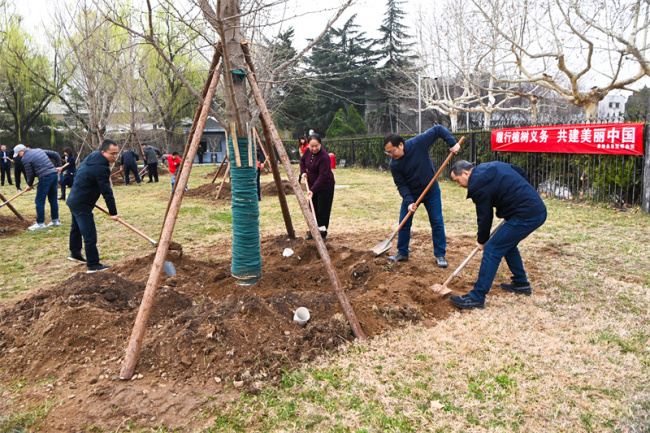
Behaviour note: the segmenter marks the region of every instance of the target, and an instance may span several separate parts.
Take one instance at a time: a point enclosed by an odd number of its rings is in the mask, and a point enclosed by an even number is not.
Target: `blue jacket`
[[[451,149],[457,142],[448,130],[438,125],[415,137],[408,140],[404,143],[404,155],[399,159],[391,159],[389,166],[395,183],[402,198],[406,205],[414,204],[436,173],[429,154],[430,147],[441,137]],[[437,180],[436,182],[430,191],[437,187]]]
[[[62,166],[62,162],[60,156],[57,152],[47,150],[35,149],[25,149],[22,159],[22,163],[24,167],[25,177],[27,185],[32,186],[34,181],[35,177],[41,178],[49,176],[53,174],[58,174],[56,167]],[[53,159],[57,165],[53,164]]]
[[[493,219],[493,208],[496,208],[496,216],[507,220],[523,220],[535,217],[546,211],[546,207],[538,193],[530,184],[525,170],[518,166],[496,161],[478,165],[471,172],[468,182],[468,190],[467,197],[472,199],[476,207],[478,228],[477,239],[478,243],[484,244],[488,241]]]
[[[100,151],[95,151],[85,158],[76,171],[74,183],[72,187],[66,203],[72,211],[82,211],[89,212],[93,210],[94,206],[101,195],[103,196],[109,211],[110,215],[118,215],[115,201],[110,183],[110,170],[108,160],[102,155]]]

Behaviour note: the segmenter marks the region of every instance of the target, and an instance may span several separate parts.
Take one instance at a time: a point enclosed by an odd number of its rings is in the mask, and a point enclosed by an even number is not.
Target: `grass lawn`
[[[354,431],[358,432],[409,431],[455,432],[460,431],[650,431],[650,216],[635,208],[623,213],[601,206],[544,199],[550,213],[547,222],[520,246],[525,263],[535,261],[539,270],[532,297],[488,296],[486,310],[458,312],[430,328],[411,326],[364,342],[358,342],[300,369],[285,373],[280,386],[265,386],[256,395],[243,393],[226,404],[211,406],[195,416],[204,418],[205,432],[230,431]],[[0,238],[0,303],[11,302],[22,294],[61,282],[71,274],[72,265],[66,261],[69,211],[61,205],[62,227]],[[339,168],[335,173],[337,184],[350,186],[336,190],[330,234],[383,230],[387,237],[397,225],[400,199],[389,173]],[[214,202],[185,198],[176,226],[174,240],[182,244],[185,253],[207,261],[224,260],[230,256],[231,220],[229,201]],[[114,188],[121,218],[157,239],[169,195],[169,178],[165,175],[158,184]],[[101,262],[111,264],[152,253],[150,244],[100,213],[96,213]],[[446,180],[441,183],[447,237],[475,234],[476,222],[473,202],[465,200],[467,191]],[[261,236],[283,234],[285,230],[278,202],[271,196],[260,202]],[[306,228],[294,196],[287,196],[297,234],[302,237]],[[33,193],[20,197],[13,204],[26,216],[34,217]],[[215,166],[194,167],[189,188],[196,187],[210,181],[203,176]],[[429,231],[427,219],[415,217],[413,230]],[[24,416],[39,417],[47,410],[40,407],[38,414],[30,413]],[[6,186],[0,190],[7,197],[13,192]],[[507,277],[507,268],[500,268],[500,279]],[[262,183],[271,182],[273,177],[265,175]]]

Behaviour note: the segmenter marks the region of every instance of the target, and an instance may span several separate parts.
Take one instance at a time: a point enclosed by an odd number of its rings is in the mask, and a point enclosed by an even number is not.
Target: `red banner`
[[[587,124],[513,128],[492,130],[491,137],[491,146],[494,151],[561,153],[598,154],[643,155],[643,123],[613,123],[611,124]]]

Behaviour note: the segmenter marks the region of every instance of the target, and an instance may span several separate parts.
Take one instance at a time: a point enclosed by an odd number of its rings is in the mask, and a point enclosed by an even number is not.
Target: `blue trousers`
[[[512,274],[512,281],[525,284],[528,280],[517,245],[545,222],[548,213],[544,212],[536,217],[524,220],[509,220],[496,232],[484,246],[483,254],[478,279],[469,295],[473,299],[480,302],[484,302],[493,282],[502,258],[504,258]]]
[[[83,211],[79,212],[70,208],[72,217],[70,234],[69,239],[69,248],[72,255],[81,255],[82,241],[85,248],[87,264],[89,266],[96,265],[100,263],[99,255],[97,247],[97,234],[94,219],[94,214],[89,211]]]
[[[58,175],[55,173],[39,179],[37,187],[35,202],[37,217],[37,223],[45,223],[45,201],[48,200],[50,204],[51,216],[51,220],[59,219],[58,203],[57,190],[58,190],[57,183]]]
[[[420,205],[425,207],[427,211],[432,231],[432,237],[434,248],[434,255],[437,257],[442,257],[446,255],[446,237],[442,213],[441,198],[441,193],[438,184],[436,183],[422,201]],[[404,225],[399,232],[397,248],[399,253],[407,257],[409,256],[409,246],[411,235],[411,228],[414,214]],[[408,213],[408,205],[403,201],[401,206],[399,222],[401,222]]]

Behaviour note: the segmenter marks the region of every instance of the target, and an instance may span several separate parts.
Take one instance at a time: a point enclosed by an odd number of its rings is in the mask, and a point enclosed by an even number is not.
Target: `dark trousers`
[[[149,181],[153,181],[157,182],[159,181],[158,176],[158,164],[156,163],[149,163],[151,164],[147,164],[148,169]]]
[[[11,164],[12,163],[8,162],[7,163],[0,165],[0,171],[1,183],[3,186],[5,181],[5,177],[6,175],[9,185],[13,185],[12,181],[11,170]]]
[[[518,248],[519,243],[544,223],[548,213],[545,210],[542,214],[526,220],[508,220],[488,241],[484,246],[482,259],[478,277],[473,289],[469,294],[472,299],[483,303],[490,289],[495,277],[502,258],[504,258],[512,274],[512,281],[518,283],[526,283],[528,280]]]
[[[16,164],[15,167],[15,175],[16,185],[17,189],[20,189],[21,181],[21,176],[24,176],[25,174],[24,168],[22,164]]]
[[[261,201],[261,169],[259,168],[257,168],[257,187],[258,201]]]
[[[69,248],[72,255],[75,256],[81,255],[82,243],[85,248],[87,263],[89,267],[100,263],[97,245],[97,233],[93,213],[89,211],[84,211],[78,212],[70,208],[71,212],[71,229],[69,239]]]
[[[123,166],[124,170],[124,174],[125,182],[126,185],[129,185],[130,181],[129,179],[130,175],[130,171],[131,172],[135,175],[134,176],[136,183],[141,183],[141,180],[138,172],[138,168],[136,164],[134,163],[132,164],[126,164]]]
[[[328,229],[330,217],[332,207],[334,191],[334,186],[330,189],[313,193],[312,199],[316,215],[316,219],[319,227],[323,226]],[[327,230],[323,232],[321,232],[323,236],[327,236]]]
[[[50,202],[51,219],[55,220],[59,219],[57,189],[57,174],[55,173],[38,179],[40,180],[36,188],[36,196],[35,201],[37,217],[37,223],[44,223],[45,219],[45,204],[46,200]]]

